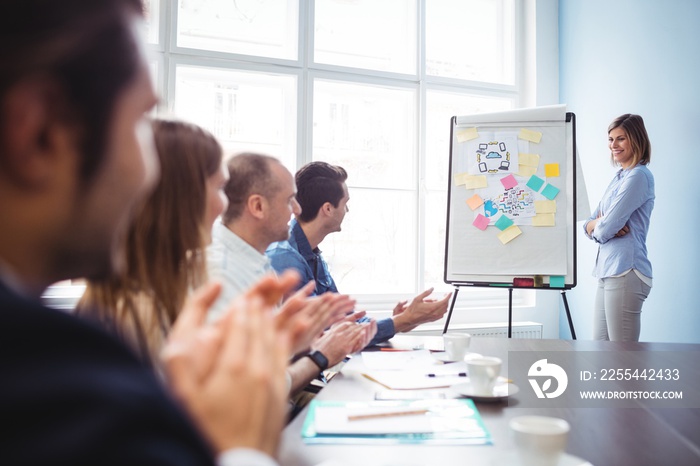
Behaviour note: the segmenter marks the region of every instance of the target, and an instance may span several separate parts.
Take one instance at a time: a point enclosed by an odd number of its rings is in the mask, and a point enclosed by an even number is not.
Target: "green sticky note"
[[[542,191],[541,194],[550,200],[552,200],[556,197],[560,190],[552,185],[548,183]]]
[[[502,231],[513,225],[514,223],[512,220],[505,215],[502,215],[494,224],[498,229]]]
[[[534,191],[537,192],[541,189],[544,183],[544,180],[535,175],[532,175],[526,185]]]
[[[563,276],[550,276],[550,281],[549,279],[550,287],[551,288],[564,288],[565,286],[565,277]]]

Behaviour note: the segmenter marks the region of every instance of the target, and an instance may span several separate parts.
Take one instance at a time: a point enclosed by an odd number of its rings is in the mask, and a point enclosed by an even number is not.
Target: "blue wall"
[[[700,121],[700,2],[693,0],[559,0],[560,101],[577,115],[577,140],[592,209],[596,206],[614,172],[610,164],[606,130],[610,121],[624,112],[643,115],[652,144],[652,160],[650,167],[656,179],[656,200],[648,241],[648,249],[654,272],[654,286],[642,312],[641,341],[700,342],[700,233]],[[567,293],[578,339],[592,339],[592,311],[595,281],[591,274],[597,248],[584,235],[579,235],[578,256],[578,287]],[[570,336],[565,317],[559,322],[562,339]]]

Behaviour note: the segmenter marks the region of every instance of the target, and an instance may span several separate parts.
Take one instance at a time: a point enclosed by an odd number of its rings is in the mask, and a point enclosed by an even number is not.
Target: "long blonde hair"
[[[89,281],[84,295],[78,304],[76,313],[98,319],[129,344],[145,362],[158,366],[157,357],[164,339],[183,305],[189,290],[206,282],[205,246],[210,233],[205,231],[206,195],[206,180],[220,169],[222,158],[222,147],[209,132],[195,125],[175,121],[155,120],[153,124],[154,137],[161,166],[161,178],[153,193],[143,202],[129,230],[126,240],[126,264],[122,272],[102,281]]]

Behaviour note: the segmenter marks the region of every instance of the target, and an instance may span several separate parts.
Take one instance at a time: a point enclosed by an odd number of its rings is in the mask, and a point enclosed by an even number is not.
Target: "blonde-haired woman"
[[[600,340],[639,341],[642,306],[652,287],[652,267],[647,255],[646,240],[655,199],[654,178],[648,167],[651,155],[651,147],[642,116],[627,113],[615,119],[608,127],[608,139],[612,164],[621,167],[610,184],[598,206],[584,226],[585,235],[599,244],[594,274],[599,279],[594,308],[594,338]]]

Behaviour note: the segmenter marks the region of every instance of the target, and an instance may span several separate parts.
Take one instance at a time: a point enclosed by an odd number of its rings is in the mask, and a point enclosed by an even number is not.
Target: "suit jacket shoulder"
[[[142,464],[159,465],[214,464],[212,453],[185,415],[168,396],[151,370],[139,362],[135,356],[118,341],[92,324],[57,310],[52,310],[18,296],[0,285],[0,418],[3,422],[5,434],[0,437],[0,456],[2,463],[17,465],[71,464],[110,465]]]

